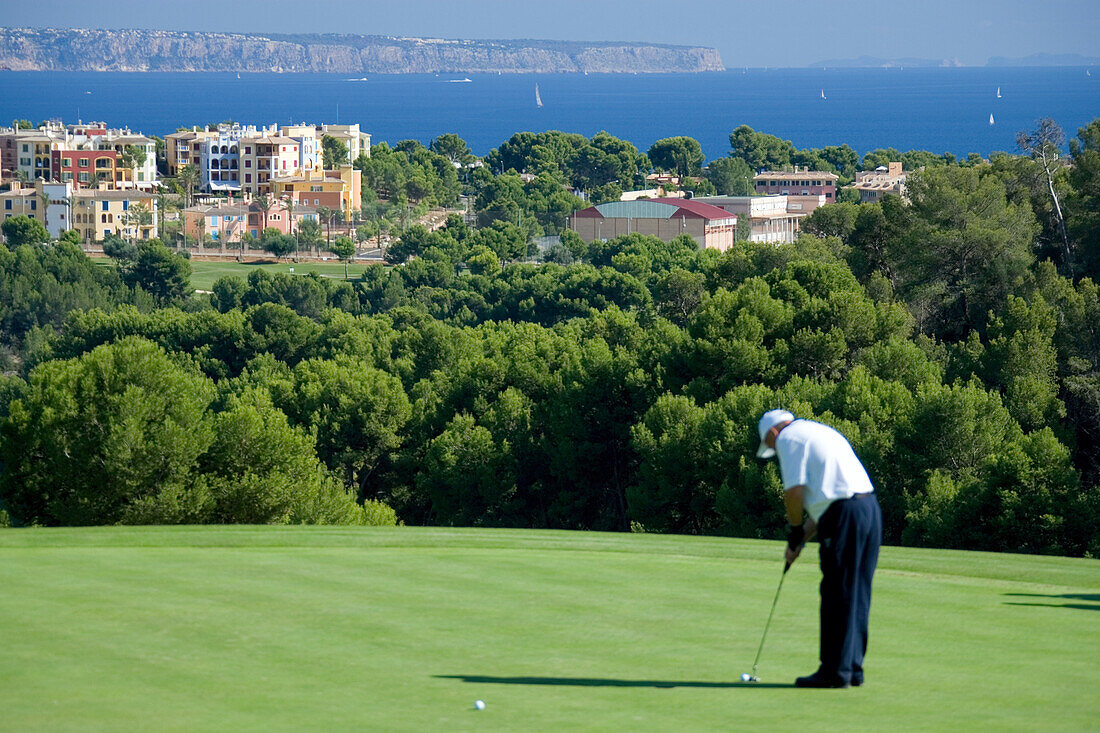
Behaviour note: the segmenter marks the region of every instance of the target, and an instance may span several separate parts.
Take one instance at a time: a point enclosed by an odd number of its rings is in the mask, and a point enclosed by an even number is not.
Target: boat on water
[[[820,94],[822,100],[826,100],[827,99],[826,94],[825,96],[822,88],[821,92],[821,96]]]
[[[538,108],[543,108],[543,103],[540,94],[538,85],[536,82],[535,89],[535,98],[536,104]]]
[[[991,113],[989,117],[989,125],[994,125],[995,123],[994,119],[994,115]]]
[[[996,98],[1000,99],[1002,96],[1000,87],[998,87],[997,90],[996,94]]]
[[[448,80],[448,83],[468,83],[473,81],[470,78],[466,77],[461,79],[452,79]]]

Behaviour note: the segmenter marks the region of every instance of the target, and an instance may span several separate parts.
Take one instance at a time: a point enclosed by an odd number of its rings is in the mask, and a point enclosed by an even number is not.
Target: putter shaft
[[[756,679],[757,667],[762,650],[771,621],[774,613],[785,576],[790,567],[790,563],[786,563],[781,576],[773,601],[756,656],[752,669],[752,676]]]

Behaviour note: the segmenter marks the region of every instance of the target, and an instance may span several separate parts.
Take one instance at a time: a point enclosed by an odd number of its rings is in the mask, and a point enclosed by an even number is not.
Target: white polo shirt
[[[850,498],[857,494],[873,492],[874,488],[867,473],[846,438],[833,428],[818,422],[800,419],[793,422],[780,431],[775,444],[784,490],[788,490],[796,486],[806,486],[802,504],[816,523],[833,501]]]

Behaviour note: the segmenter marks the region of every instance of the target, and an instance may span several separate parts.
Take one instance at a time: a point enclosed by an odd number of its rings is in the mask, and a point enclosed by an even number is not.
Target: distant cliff
[[[718,50],[700,47],[608,42],[572,42],[529,40],[457,40],[350,35],[229,34],[175,31],[0,28],[0,69],[58,71],[286,72],[339,73],[579,73],[655,73],[720,71],[724,69]]]

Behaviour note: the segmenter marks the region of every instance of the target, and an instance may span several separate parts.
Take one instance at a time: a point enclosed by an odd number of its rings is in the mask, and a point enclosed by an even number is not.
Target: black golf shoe
[[[850,685],[839,676],[826,674],[819,670],[811,675],[797,678],[795,682],[795,687],[806,688],[848,688]]]

